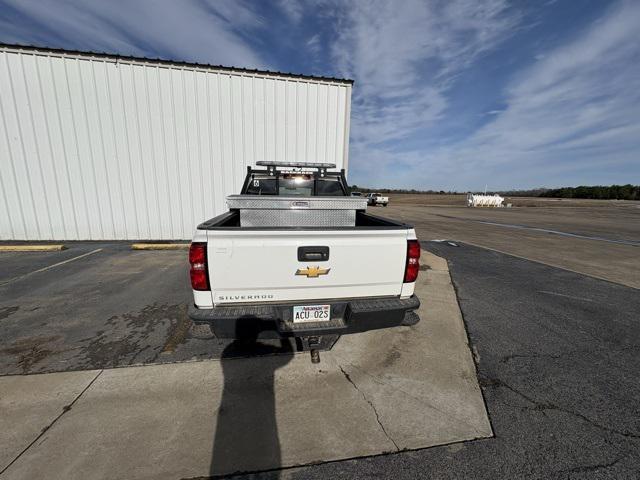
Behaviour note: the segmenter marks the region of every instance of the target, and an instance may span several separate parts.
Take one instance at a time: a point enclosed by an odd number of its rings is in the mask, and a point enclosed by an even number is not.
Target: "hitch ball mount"
[[[314,364],[320,363],[320,354],[319,350],[321,343],[321,337],[315,336],[311,336],[309,337],[303,337],[303,342],[305,342],[310,351],[311,361]]]

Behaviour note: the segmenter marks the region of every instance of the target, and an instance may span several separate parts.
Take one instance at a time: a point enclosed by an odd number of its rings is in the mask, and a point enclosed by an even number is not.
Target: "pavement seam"
[[[363,398],[370,406],[375,415],[376,420],[380,427],[383,432],[388,439],[388,440],[392,442],[398,452],[401,451],[394,439],[390,436],[385,427],[381,421],[377,410],[374,405],[367,397],[358,387],[347,372],[342,368],[344,367],[340,366],[339,367],[342,373],[348,382],[361,394]]]
[[[446,272],[453,290],[456,302],[464,330],[466,343],[473,363],[475,377],[482,400],[486,417],[488,421],[491,434],[488,438],[492,438],[496,436],[492,416],[487,404],[487,401],[484,390],[480,382],[480,356],[476,347],[472,342],[470,330],[460,302],[460,294],[458,286],[455,281],[449,265],[449,260],[443,257],[437,257],[440,258],[444,258],[446,265]],[[431,254],[437,256],[435,253],[430,251]]]
[[[57,421],[69,411],[71,410],[73,406],[94,383],[105,370],[100,370],[96,375],[72,401],[72,402],[62,407],[62,412],[53,419],[49,424],[44,427],[34,440],[29,443],[15,458],[0,471],[0,475],[2,475],[36,443],[40,440],[45,433],[50,430]]]
[[[536,263],[580,275],[592,278],[616,285],[635,289],[640,291],[639,287],[616,281],[593,274],[579,271],[545,262],[541,260],[529,258],[516,254],[485,246],[465,240],[466,241],[456,241],[459,243],[469,245],[510,256],[516,258]],[[429,242],[433,240],[427,240],[424,242]]]

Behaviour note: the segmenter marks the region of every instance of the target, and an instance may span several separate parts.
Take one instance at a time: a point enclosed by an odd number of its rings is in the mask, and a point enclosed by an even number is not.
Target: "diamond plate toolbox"
[[[227,196],[227,203],[230,209],[236,209],[240,211],[240,227],[302,227],[306,226],[321,227],[342,227],[355,226],[356,210],[366,210],[366,199],[354,197],[293,197],[238,195]]]

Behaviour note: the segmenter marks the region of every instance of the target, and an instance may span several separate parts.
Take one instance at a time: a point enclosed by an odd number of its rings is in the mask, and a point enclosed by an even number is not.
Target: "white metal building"
[[[27,47],[0,45],[0,240],[189,239],[197,224],[226,210],[225,197],[240,190],[247,167],[259,160],[281,161],[328,162],[347,169],[352,81],[232,68]]]

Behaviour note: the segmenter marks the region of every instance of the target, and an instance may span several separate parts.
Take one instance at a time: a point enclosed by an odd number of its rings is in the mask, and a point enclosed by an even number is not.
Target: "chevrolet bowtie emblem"
[[[316,278],[321,275],[325,275],[329,273],[330,268],[322,268],[318,266],[312,267],[307,266],[306,268],[302,269],[297,269],[296,275],[305,275],[309,278]]]

